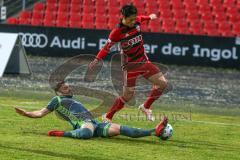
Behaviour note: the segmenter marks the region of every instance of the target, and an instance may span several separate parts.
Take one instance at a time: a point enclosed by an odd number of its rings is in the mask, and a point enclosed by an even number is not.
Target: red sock
[[[162,94],[162,91],[158,88],[153,87],[147,99],[144,103],[144,107],[147,109],[149,109],[154,101],[158,99]]]
[[[62,137],[64,133],[64,131],[52,130],[48,132],[48,136],[53,136]]]
[[[112,119],[113,115],[118,111],[122,109],[124,107],[125,101],[123,97],[118,97],[115,101],[111,108],[110,109],[107,113],[106,116],[108,119]]]

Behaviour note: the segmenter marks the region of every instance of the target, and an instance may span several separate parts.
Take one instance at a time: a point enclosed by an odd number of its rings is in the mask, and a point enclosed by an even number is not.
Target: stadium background
[[[20,33],[28,55],[33,74],[30,79],[25,77],[19,77],[22,81],[16,80],[15,76],[8,78],[3,78],[1,82],[5,87],[15,86],[14,81],[18,82],[17,86],[22,86],[22,84],[29,84],[25,87],[34,87],[44,86],[44,88],[48,88],[47,78],[52,70],[61,64],[59,57],[69,57],[81,54],[96,54],[101,46],[99,46],[99,39],[106,39],[111,29],[118,23],[120,15],[119,10],[119,6],[131,2],[138,7],[139,13],[146,15],[152,13],[156,13],[159,18],[144,25],[143,28],[145,43],[152,45],[162,45],[169,46],[169,42],[174,46],[190,46],[195,43],[201,45],[209,49],[231,49],[233,46],[237,48],[236,56],[239,56],[238,36],[240,35],[238,32],[239,27],[235,27],[239,22],[239,1],[229,0],[175,0],[167,1],[159,0],[147,1],[141,0],[130,1],[118,0],[120,1],[111,0],[107,1],[101,0],[94,1],[90,0],[61,0],[33,1],[29,0],[25,1],[3,1],[2,5],[7,7],[7,19],[0,27],[0,31],[5,32]],[[239,76],[238,70],[227,70],[223,68],[234,68],[239,69],[239,59],[221,59],[217,61],[212,61],[206,54],[199,58],[187,56],[169,55],[164,55],[159,48],[153,53],[148,54],[151,60],[157,62],[165,64],[175,64],[170,66],[167,75],[174,87],[174,91],[165,95],[169,100],[179,102],[175,99],[185,99],[199,103],[218,105],[224,105],[228,104],[239,105],[239,89],[237,84]],[[85,49],[81,49],[81,44],[76,48],[64,48],[61,41],[61,46],[50,47],[50,42],[54,36],[60,37],[60,41],[67,40],[85,39]],[[48,39],[48,44],[44,46],[37,44],[36,39],[30,44],[29,37],[25,33],[30,33],[44,34]],[[105,83],[100,82],[95,86],[103,87],[107,89],[112,85],[108,83],[110,78],[108,69],[105,67],[106,72],[102,78]],[[88,41],[96,43],[95,47],[88,47]],[[192,66],[216,66],[222,68],[196,67]],[[208,28],[208,24],[216,24],[215,28]],[[223,24],[228,24],[228,29],[222,27]],[[193,26],[193,24],[202,24],[199,26]],[[68,58],[61,58],[62,62]],[[172,26],[165,23],[174,23]],[[192,67],[185,66],[190,64]],[[43,43],[44,39],[39,43]],[[179,23],[184,24],[179,26]],[[35,81],[39,82],[34,84]]]

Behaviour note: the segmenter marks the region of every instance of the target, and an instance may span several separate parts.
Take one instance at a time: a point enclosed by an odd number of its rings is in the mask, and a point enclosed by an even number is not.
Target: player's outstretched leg
[[[167,126],[168,122],[168,118],[166,117],[167,116],[163,117],[162,121],[157,125],[155,129],[157,129],[155,131],[155,135],[159,137],[163,132],[164,128]]]
[[[64,131],[54,130],[52,130],[48,132],[48,136],[53,136],[62,137],[64,133]]]
[[[93,124],[91,123],[85,123],[85,125],[84,123],[80,129],[78,129],[71,131],[61,131],[53,130],[48,132],[48,135],[51,136],[64,137],[68,137],[82,139],[89,139],[93,137],[94,129]]]
[[[93,133],[90,129],[86,128],[80,128],[82,129],[78,129],[71,131],[61,131],[53,130],[48,132],[49,137],[50,136],[65,137],[77,138],[82,139],[89,139],[93,137]]]
[[[120,126],[120,135],[121,135],[133,138],[138,138],[143,137],[150,136],[154,135],[155,131],[155,129],[151,129],[147,130],[138,128],[134,128],[126,126]]]
[[[147,129],[134,128],[126,126],[122,126],[118,124],[111,124],[110,128],[109,126],[108,135],[109,137],[114,136],[121,135],[133,138],[137,138],[149,136],[153,136],[151,135],[157,136],[159,137],[162,133],[164,129],[168,122],[168,121],[167,117],[164,117],[162,121],[155,127],[157,128],[146,130]]]

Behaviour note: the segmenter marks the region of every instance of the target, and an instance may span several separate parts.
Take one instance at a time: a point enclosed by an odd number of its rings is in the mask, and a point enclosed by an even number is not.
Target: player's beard
[[[64,94],[68,96],[73,96],[73,93],[71,89],[69,89],[68,93]]]
[[[73,96],[73,93],[71,89],[69,91],[69,95],[72,96]]]
[[[60,93],[64,96],[73,96],[73,93],[71,89],[69,89],[68,92],[62,93],[64,92]]]

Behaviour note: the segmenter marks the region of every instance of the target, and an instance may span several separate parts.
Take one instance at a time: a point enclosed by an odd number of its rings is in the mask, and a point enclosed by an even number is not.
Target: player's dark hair
[[[127,4],[123,6],[121,10],[121,14],[125,17],[129,17],[130,16],[138,14],[137,13],[137,9],[134,5],[130,4]]]
[[[60,88],[65,82],[63,81],[59,81],[61,82],[58,82],[54,88],[54,91],[57,92],[58,92],[58,91]]]

